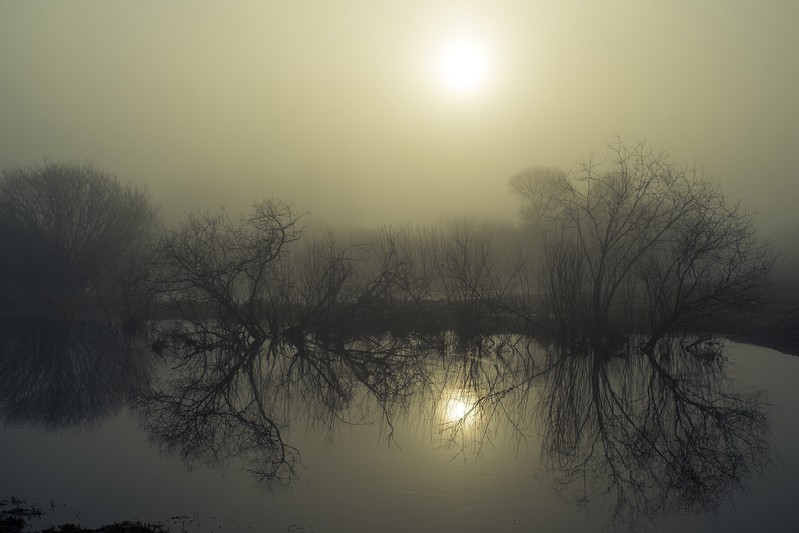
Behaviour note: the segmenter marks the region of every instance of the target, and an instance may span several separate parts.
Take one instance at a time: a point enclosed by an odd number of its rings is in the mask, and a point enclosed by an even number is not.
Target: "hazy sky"
[[[328,222],[366,225],[467,214],[513,217],[516,205],[506,181],[515,172],[533,164],[569,167],[590,151],[599,151],[615,131],[633,142],[644,138],[669,149],[678,164],[703,164],[706,174],[721,180],[726,190],[773,220],[795,222],[799,188],[799,1],[708,0],[645,2],[639,0],[476,2],[346,0],[330,1],[57,1],[41,2],[0,0],[0,165],[31,165],[44,160],[91,160],[122,177],[144,181],[169,214],[193,207],[238,209],[263,196],[278,196]],[[442,54],[454,47],[466,54],[461,82],[477,86],[459,92],[445,80]]]

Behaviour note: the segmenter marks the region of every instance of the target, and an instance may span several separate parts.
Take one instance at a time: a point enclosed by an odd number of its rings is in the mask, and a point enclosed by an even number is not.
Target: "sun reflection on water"
[[[444,394],[442,399],[444,399],[440,417],[443,422],[449,424],[465,424],[470,425],[475,419],[477,412],[477,402],[471,395],[458,391],[453,391],[449,394]]]

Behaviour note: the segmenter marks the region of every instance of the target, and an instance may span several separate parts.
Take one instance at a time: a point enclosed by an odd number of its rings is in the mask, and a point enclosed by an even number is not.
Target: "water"
[[[525,358],[499,365],[496,354],[518,353],[527,344],[516,337],[496,338],[479,358],[474,347],[446,339],[444,352],[427,354],[426,375],[435,377],[416,387],[409,399],[389,401],[393,433],[374,398],[355,386],[353,399],[331,419],[296,381],[292,385],[301,395],[272,413],[285,424],[283,437],[300,452],[295,474],[287,482],[267,483],[252,474],[252,449],[225,456],[203,453],[184,458],[180,445],[166,445],[139,408],[106,395],[92,404],[78,403],[88,416],[82,424],[77,415],[64,425],[35,412],[16,417],[0,431],[0,498],[15,497],[38,505],[45,513],[30,524],[37,529],[70,521],[89,527],[130,519],[162,523],[174,531],[531,531],[600,531],[604,528],[697,531],[794,530],[795,502],[791,496],[799,471],[799,428],[794,424],[798,402],[799,359],[755,346],[727,343],[724,370],[732,385],[719,378],[697,379],[694,368],[674,363],[669,369],[681,372],[689,391],[702,390],[710,382],[749,398],[748,391],[762,389],[771,409],[760,400],[746,405],[768,415],[771,436],[762,431],[776,460],[771,465],[757,452],[751,458],[763,466],[746,471],[740,487],[717,475],[702,494],[708,501],[698,510],[680,501],[673,488],[665,491],[667,503],[654,510],[633,503],[619,510],[617,492],[597,492],[586,486],[608,490],[605,481],[574,477],[574,458],[586,459],[579,446],[568,456],[552,453],[553,443],[569,443],[563,423],[581,419],[583,429],[597,425],[581,386],[595,367],[581,361],[567,366],[556,379],[553,373],[525,381],[544,367],[543,352],[534,348],[535,368]],[[640,375],[652,377],[650,366],[618,361],[603,364],[612,390],[626,390],[634,407],[622,412],[650,419],[641,390],[663,394],[662,387],[637,389]],[[80,388],[38,382],[41,395],[87,390],[91,371],[69,371]],[[618,444],[628,423],[618,423],[619,414],[609,405],[603,434]],[[646,468],[663,475],[674,473],[669,463],[648,458],[632,471],[636,479],[646,481]],[[607,476],[606,454],[591,458],[591,471]],[[712,447],[716,433],[698,433],[692,435]],[[577,418],[564,415],[576,406]],[[237,388],[234,397],[248,403]],[[674,444],[661,450],[683,450]],[[648,494],[664,494],[653,486]],[[557,408],[543,416],[547,406]],[[597,437],[589,431],[582,439]]]

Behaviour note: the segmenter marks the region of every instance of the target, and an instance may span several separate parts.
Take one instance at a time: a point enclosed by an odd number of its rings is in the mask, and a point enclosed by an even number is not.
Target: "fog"
[[[177,219],[186,209],[224,207],[235,212],[264,196],[277,196],[322,222],[350,226],[431,221],[443,216],[466,215],[513,221],[518,203],[509,192],[508,177],[531,164],[570,167],[591,151],[601,151],[609,137],[618,132],[631,142],[646,139],[669,150],[675,163],[699,166],[779,231],[797,227],[797,148],[799,144],[799,64],[797,60],[799,6],[794,1],[755,3],[743,1],[671,2],[656,7],[638,2],[375,2],[349,0],[338,2],[2,2],[0,15],[0,166],[27,166],[44,161],[93,161],[106,170],[147,185],[168,219]],[[471,94],[454,94],[443,86],[435,68],[438,51],[454,39],[465,39],[484,50],[487,68],[482,86]]]
[[[49,1],[0,0],[0,473],[0,531],[93,527],[133,517],[142,531],[244,530],[423,531],[598,530],[728,531],[777,530],[795,522],[799,407],[799,210],[799,104],[799,2],[722,0],[660,2],[295,0]]]

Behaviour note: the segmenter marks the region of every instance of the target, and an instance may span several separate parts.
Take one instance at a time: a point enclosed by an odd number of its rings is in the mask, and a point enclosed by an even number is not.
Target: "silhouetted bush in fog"
[[[563,340],[575,344],[590,344],[601,351],[636,328],[651,336],[650,345],[671,329],[700,326],[720,310],[749,305],[766,288],[775,259],[768,245],[757,238],[754,217],[724,195],[717,185],[672,164],[666,153],[654,151],[645,144],[627,146],[619,140],[610,143],[608,165],[589,159],[572,173],[533,169],[512,178],[511,185],[527,204],[527,214],[538,222],[545,244],[541,287],[544,303],[541,313]]]
[[[435,267],[434,289],[437,296],[447,302],[452,311],[454,322],[452,326],[460,335],[474,340],[483,335],[494,333],[498,330],[526,324],[519,324],[519,317],[527,319],[531,314],[527,300],[529,296],[529,261],[517,230],[509,226],[461,219],[435,226],[431,231],[430,253]]]
[[[106,173],[91,165],[74,163],[46,163],[37,167],[6,169],[0,176],[0,268],[5,276],[5,294],[21,302],[50,306],[90,296],[108,306],[118,307],[131,305],[146,273],[145,256],[156,226],[156,210],[144,190],[120,183],[114,175]]]
[[[321,235],[304,236],[300,218],[293,213],[290,206],[274,199],[254,203],[252,212],[236,220],[225,213],[190,214],[182,224],[165,238],[156,257],[161,298],[181,317],[202,320],[212,317],[244,325],[253,338],[285,336],[290,339],[298,339],[308,332],[340,331],[364,325],[387,327],[393,313],[401,312],[426,293],[425,279],[418,271],[416,258],[412,257],[408,240],[399,232],[386,228],[374,233],[367,242],[353,242],[330,231]]]
[[[245,326],[252,337],[261,338],[268,334],[269,319],[272,312],[287,305],[284,287],[286,282],[285,260],[289,246],[300,239],[302,232],[298,217],[293,214],[289,206],[275,199],[255,204],[252,214],[234,220],[224,211],[218,213],[189,214],[181,225],[166,236],[159,248],[156,260],[160,295],[176,308],[181,318],[192,320],[203,320],[211,315]]]

